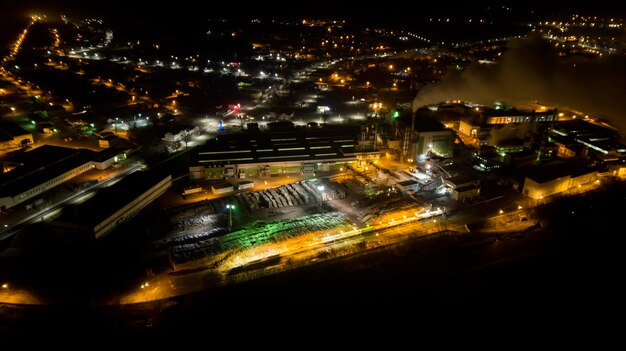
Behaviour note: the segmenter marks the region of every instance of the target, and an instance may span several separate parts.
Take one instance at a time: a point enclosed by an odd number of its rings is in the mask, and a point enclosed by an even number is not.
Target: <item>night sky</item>
[[[147,21],[161,25],[165,28],[183,25],[194,19],[207,18],[245,19],[250,18],[339,18],[366,25],[383,25],[410,28],[413,22],[437,16],[456,17],[488,16],[492,19],[507,22],[535,21],[543,19],[566,18],[572,14],[622,16],[626,15],[626,3],[604,0],[571,4],[565,9],[559,5],[536,0],[526,1],[478,1],[452,5],[446,2],[400,1],[370,5],[364,4],[360,1],[339,1],[324,0],[305,2],[278,2],[260,1],[245,4],[229,1],[211,1],[206,3],[189,0],[179,0],[165,6],[152,1],[122,1],[118,0],[104,1],[100,0],[92,1],[67,0],[60,1],[22,0],[24,1],[0,2],[0,44],[4,45],[14,39],[16,32],[22,28],[27,16],[34,13],[47,14],[49,19],[58,19],[62,14],[74,19],[85,17],[104,19],[107,24],[115,28],[131,27],[135,32]]]
[[[252,16],[266,17],[285,16],[294,16],[299,18],[307,16],[332,17],[339,16],[367,20],[394,21],[436,15],[461,15],[495,10],[504,7],[510,8],[522,15],[531,12],[540,16],[568,15],[574,12],[586,15],[613,15],[618,16],[626,14],[626,6],[623,2],[606,0],[577,2],[564,9],[561,5],[538,0],[522,1],[477,1],[460,4],[452,4],[444,2],[400,1],[365,6],[362,1],[341,1],[321,0],[305,2],[278,2],[261,1],[244,4],[228,1],[217,2],[213,1],[206,3],[188,0],[178,0],[165,7],[153,1],[104,1],[100,0],[92,1],[67,0],[59,1],[23,0],[15,2],[1,2],[0,7],[0,17],[4,22],[13,20],[17,16],[35,12],[45,12],[51,14],[65,14],[69,16],[90,16],[110,19],[127,20],[153,16],[178,21],[183,21],[190,16],[196,16],[216,18],[232,18]]]

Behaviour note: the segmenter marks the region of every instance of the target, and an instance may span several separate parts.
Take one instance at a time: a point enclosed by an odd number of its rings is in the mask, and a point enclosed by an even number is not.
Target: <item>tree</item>
[[[188,146],[188,142],[192,140],[192,136],[189,132],[185,131],[184,130],[182,138],[185,143],[185,147],[187,148]]]

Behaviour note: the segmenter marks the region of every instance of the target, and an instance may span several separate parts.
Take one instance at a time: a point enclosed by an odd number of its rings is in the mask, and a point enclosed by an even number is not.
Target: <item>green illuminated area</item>
[[[328,229],[347,224],[347,220],[344,214],[337,212],[316,214],[289,220],[284,220],[266,224],[259,228],[247,229],[232,232],[222,237],[221,244],[221,249],[226,250],[235,248],[240,249],[247,249],[270,242],[275,242],[283,239],[297,236],[306,232]]]
[[[256,222],[251,223],[247,228],[231,232],[220,237],[213,237],[193,243],[178,244],[169,248],[175,260],[179,262],[183,262],[211,255],[216,255],[229,250],[241,251],[265,244],[277,242],[284,239],[296,237],[305,233],[320,231],[336,228],[343,226],[349,225],[347,218],[343,213],[335,212],[314,214],[293,219],[283,220],[270,223]]]

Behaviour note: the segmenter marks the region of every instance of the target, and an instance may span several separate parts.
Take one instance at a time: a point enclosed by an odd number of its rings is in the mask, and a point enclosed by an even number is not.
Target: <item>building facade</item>
[[[246,178],[250,176],[268,176],[286,174],[309,174],[339,169],[347,165],[374,160],[380,157],[378,151],[358,152],[357,147],[359,140],[360,128],[323,128],[299,129],[291,127],[284,130],[235,134],[220,136],[218,140],[210,140],[204,145],[197,148],[197,152],[189,168],[190,172],[190,178],[197,179]]]
[[[522,193],[532,199],[537,200],[541,200],[547,197],[564,193],[579,186],[587,185],[591,184],[598,179],[598,174],[595,170],[590,172],[574,176],[569,174],[564,176],[544,177],[537,177],[527,176],[525,179]]]

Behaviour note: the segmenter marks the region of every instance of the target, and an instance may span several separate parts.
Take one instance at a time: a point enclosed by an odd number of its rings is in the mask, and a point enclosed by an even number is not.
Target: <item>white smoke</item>
[[[427,105],[455,99],[490,105],[498,100],[513,105],[535,101],[548,105],[580,111],[591,116],[606,119],[622,131],[626,129],[626,58],[621,55],[610,55],[601,57],[567,58],[560,57],[549,42],[537,36],[531,36],[525,39],[512,40],[498,62],[491,65],[475,63],[463,71],[453,71],[438,83],[426,87],[419,92],[413,102],[414,110]]]

